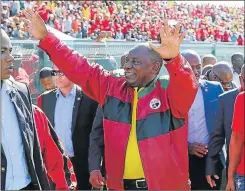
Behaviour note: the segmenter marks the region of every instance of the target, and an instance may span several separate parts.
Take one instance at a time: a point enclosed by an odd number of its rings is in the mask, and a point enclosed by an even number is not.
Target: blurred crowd
[[[24,15],[21,11],[28,7],[32,9],[42,17],[46,24],[75,38],[82,39],[90,39],[94,40],[99,37],[101,38],[123,40],[140,41],[157,40],[158,36],[159,27],[166,18],[173,21],[173,26],[177,20],[182,24],[181,30],[186,32],[186,40],[193,41],[216,42],[232,42],[239,45],[244,45],[244,7],[230,7],[222,5],[205,4],[201,5],[194,5],[189,2],[161,1],[31,1],[33,0],[19,1],[16,0],[12,1],[1,1],[2,12],[1,21],[1,26],[13,39],[29,39],[31,35],[24,29],[23,22]]]

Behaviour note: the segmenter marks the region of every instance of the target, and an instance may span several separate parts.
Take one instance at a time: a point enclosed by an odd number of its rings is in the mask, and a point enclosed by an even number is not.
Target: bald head
[[[192,50],[186,50],[181,53],[183,57],[187,60],[190,65],[192,69],[194,74],[195,74],[197,80],[199,80],[199,79],[201,75],[201,59],[198,53]]]
[[[229,63],[225,61],[222,61],[217,63],[213,66],[212,71],[211,80],[213,81],[217,81],[221,83],[224,89],[227,90],[231,88],[231,84],[233,77],[233,73],[232,69],[229,64]]]
[[[240,74],[241,69],[244,63],[244,55],[242,53],[238,52],[236,53],[234,53],[231,57],[231,61],[233,68],[236,73]]]
[[[203,56],[202,67],[205,67],[207,65],[213,65],[217,62],[217,58],[213,55],[212,54],[208,54]]]

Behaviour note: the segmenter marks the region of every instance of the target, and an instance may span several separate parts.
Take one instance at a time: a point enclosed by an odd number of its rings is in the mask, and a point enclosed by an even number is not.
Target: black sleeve
[[[89,170],[90,174],[93,170],[100,170],[101,163],[103,155],[104,149],[104,140],[103,123],[103,119],[102,108],[99,106],[97,110],[95,118],[93,123],[92,130],[90,136],[89,155],[88,159],[89,165]]]
[[[214,125],[214,130],[210,137],[210,140],[208,146],[208,153],[206,161],[206,175],[214,175],[218,173],[218,164],[220,160],[220,154],[219,154],[222,150],[223,147],[225,143],[224,115],[223,106],[223,101],[222,97],[219,97],[218,102],[218,108]]]

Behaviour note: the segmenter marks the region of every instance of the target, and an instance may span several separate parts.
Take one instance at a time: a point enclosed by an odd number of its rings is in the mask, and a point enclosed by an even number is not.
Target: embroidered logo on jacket
[[[160,100],[156,98],[152,99],[150,102],[150,106],[152,109],[156,109],[160,108],[161,104]]]

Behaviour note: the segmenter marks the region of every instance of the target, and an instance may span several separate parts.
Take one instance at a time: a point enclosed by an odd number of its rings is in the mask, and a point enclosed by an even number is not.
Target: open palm
[[[150,43],[151,48],[155,51],[164,59],[170,59],[176,57],[179,53],[179,49],[180,45],[184,38],[185,34],[183,33],[179,34],[180,25],[179,23],[175,26],[175,30],[173,34],[169,29],[168,20],[165,20],[164,23],[164,27],[161,27],[160,31],[161,45],[158,47]]]
[[[24,19],[25,26],[30,34],[35,38],[38,40],[40,40],[44,39],[48,32],[48,31],[45,24],[43,20],[38,14],[39,13],[34,13],[31,9],[27,9],[24,13],[26,17],[26,19]]]

